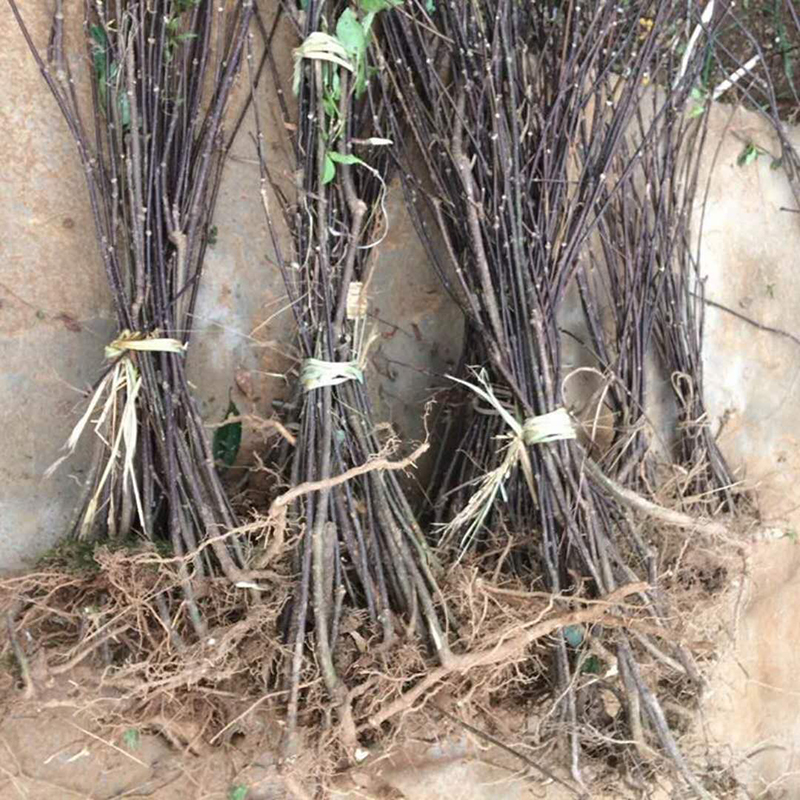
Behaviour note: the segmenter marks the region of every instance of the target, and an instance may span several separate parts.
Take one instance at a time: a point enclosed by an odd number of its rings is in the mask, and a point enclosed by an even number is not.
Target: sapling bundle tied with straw
[[[675,491],[684,507],[692,497],[705,498],[708,514],[734,509],[733,478],[707,424],[702,388],[703,285],[698,258],[693,249],[693,207],[698,191],[698,175],[707,132],[707,116],[695,113],[693,103],[687,113],[659,113],[667,96],[663,87],[651,85],[612,160],[621,171],[635,157],[637,167],[600,199],[605,211],[597,218],[596,232],[576,276],[590,348],[605,379],[598,390],[614,424],[606,434],[605,452],[600,454],[604,471],[621,483],[645,492],[657,486],[656,466],[672,462],[679,477]],[[670,392],[656,391],[652,379],[673,389],[677,421],[674,430],[658,426],[650,415]],[[605,323],[601,323],[599,309],[607,309]],[[590,416],[601,417],[598,409],[590,406]]]
[[[434,11],[418,1],[384,21],[387,96],[395,104],[391,136],[410,145],[403,158],[409,206],[441,277],[462,306],[486,361],[459,379],[481,405],[473,425],[500,427],[487,474],[463,470],[455,477],[471,486],[443,534],[462,553],[472,547],[492,509],[508,496],[503,522],[516,534],[526,534],[530,575],[553,592],[609,592],[638,576],[656,580],[654,554],[631,515],[631,507],[655,515],[659,508],[610,479],[584,449],[564,404],[565,369],[559,323],[569,289],[615,193],[628,189],[642,152],[661,143],[664,117],[683,113],[702,62],[705,37],[700,19],[685,4],[595,3],[550,5],[489,0],[437,4]],[[661,747],[687,782],[704,795],[667,726],[658,695],[643,676],[640,658],[666,665],[691,683],[699,678],[689,654],[658,637],[629,634],[622,627],[611,633],[625,715],[623,736],[644,759],[653,743]],[[582,748],[597,745],[584,693],[578,693],[580,664],[564,631],[554,642],[556,714],[570,742],[573,775],[579,780]],[[664,621],[657,585],[639,594],[640,611],[660,627]],[[434,215],[445,244],[443,260],[428,236],[423,209]],[[643,330],[635,314],[617,335],[648,337],[652,321]],[[635,393],[620,392],[621,407],[641,402],[641,389],[624,377]],[[640,104],[654,84],[662,87],[645,120]],[[640,339],[633,352],[633,370],[639,370],[647,342]],[[468,454],[474,464],[487,464],[486,453]],[[689,49],[686,42],[698,24],[702,34]],[[672,521],[693,528],[693,520],[672,514]],[[471,431],[468,445],[490,440]],[[638,134],[627,140],[631,121],[638,120]],[[651,291],[646,279],[638,292]],[[426,169],[413,170],[414,158]]]
[[[800,153],[791,138],[787,121],[794,120],[800,97],[795,71],[800,31],[800,11],[793,0],[779,0],[767,8],[733,3],[717,4],[716,13],[719,19],[703,70],[692,92],[691,116],[707,118],[713,105],[730,103],[731,135],[738,137],[735,104],[762,115],[775,132],[775,145],[743,138],[737,165],[744,168],[761,157],[769,160],[771,169],[784,171],[794,199],[794,208],[780,211],[800,211]],[[733,314],[744,323],[763,330],[764,326],[740,311],[719,304],[706,295],[696,238],[703,225],[703,213],[691,215],[693,197],[708,189],[698,185],[698,169],[689,170],[692,143],[684,141],[681,146],[687,168],[684,180],[674,194],[674,201],[683,211],[675,211],[674,260],[680,266],[669,274],[658,313],[657,327],[659,344],[664,360],[672,372],[672,385],[679,414],[676,447],[678,463],[686,469],[681,488],[688,506],[704,506],[710,511],[741,507],[745,499],[719,451],[704,405],[702,344],[704,319],[708,305],[715,310],[711,313]],[[794,339],[788,332],[772,329],[771,334]],[[703,16],[709,18],[714,2],[707,3]]]
[[[699,39],[713,22],[714,2],[708,3],[694,24],[672,80],[673,88],[689,79],[693,86],[685,113],[661,113],[669,96],[667,87],[652,82],[614,155],[612,173],[624,172],[624,178],[600,196],[603,213],[598,216],[595,233],[576,278],[592,351],[606,378],[601,390],[606,405],[613,415],[611,435],[603,457],[604,472],[642,491],[657,484],[654,468],[659,462],[672,461],[679,477],[675,491],[684,507],[695,507],[710,514],[734,510],[743,496],[734,494],[735,482],[709,427],[703,397],[703,370],[702,357],[704,288],[696,245],[702,232],[692,228],[703,219],[692,210],[699,195],[698,176],[706,139],[708,115],[697,101],[698,87],[709,61],[708,47],[697,50]],[[647,414],[660,402],[649,383],[651,374],[669,386],[677,409],[675,430],[659,430]],[[613,334],[600,322],[599,308],[611,311]],[[635,157],[636,168],[626,170]]]
[[[399,444],[391,434],[387,441],[373,419],[365,383],[366,358],[375,333],[367,315],[371,277],[376,266],[377,247],[386,233],[385,182],[391,142],[374,134],[372,41],[376,16],[391,16],[395,2],[366,1],[361,3],[309,3],[303,16],[302,41],[294,53],[294,88],[299,101],[295,143],[297,198],[283,209],[292,229],[294,249],[292,261],[281,259],[279,241],[275,240],[279,263],[298,328],[301,358],[295,420],[298,431],[288,470],[294,501],[288,521],[303,525],[297,556],[298,584],[285,620],[289,654],[285,679],[290,690],[288,731],[296,726],[301,676],[309,669],[309,641],[329,695],[342,706],[342,719],[348,719],[348,690],[337,659],[344,614],[350,608],[364,611],[382,645],[389,645],[411,631],[426,641],[435,657],[446,659],[447,649],[438,594],[423,536],[400,486],[396,470],[411,467],[426,443],[405,459],[390,459]],[[262,153],[263,181],[272,180]],[[270,230],[276,227],[265,202]]]
[[[700,162],[704,150],[707,126],[688,119],[689,113],[673,121],[654,158],[661,161],[647,181],[648,195],[642,198],[642,212],[636,221],[642,226],[647,215],[653,220],[652,231],[645,234],[650,236],[662,281],[655,304],[653,331],[661,368],[667,375],[677,411],[677,422],[670,447],[673,462],[678,468],[677,494],[683,507],[713,516],[721,512],[732,512],[745,507],[748,498],[741,490],[716,441],[716,433],[712,431],[704,400],[704,365],[702,356],[705,312],[705,286],[699,258],[699,243],[702,232],[702,214],[693,214],[695,199],[703,194],[698,182]]]
[[[252,9],[250,2],[215,4],[189,0],[86,2],[84,24],[87,66],[92,101],[91,126],[85,126],[78,101],[83,92],[75,85],[64,48],[64,15],[61,0],[57,2],[49,47],[43,56],[31,38],[15,1],[10,0],[13,13],[75,140],[86,180],[101,257],[110,286],[119,333],[104,351],[108,365],[66,447],[68,456],[82,431],[93,428],[100,441],[74,534],[96,541],[134,536],[168,541],[176,555],[195,553],[181,573],[190,619],[196,633],[203,634],[205,625],[193,598],[191,579],[222,573],[232,581],[243,578],[241,546],[235,539],[219,538],[237,524],[217,473],[212,451],[187,381],[185,360],[224,155],[223,119],[240,64]]]

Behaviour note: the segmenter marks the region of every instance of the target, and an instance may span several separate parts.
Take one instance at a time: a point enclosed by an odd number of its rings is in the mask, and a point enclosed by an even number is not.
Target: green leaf
[[[365,38],[368,44],[370,35],[371,27],[374,20],[376,16],[376,12],[368,12],[364,17],[361,24],[363,29]]]
[[[362,25],[351,8],[347,8],[340,16],[336,27],[336,39],[346,51],[355,66],[355,93],[358,98],[365,91],[367,83],[366,57],[369,38],[369,29],[375,12],[368,12]]]
[[[99,45],[105,48],[108,42],[107,35],[104,28],[98,25],[92,25],[89,29],[91,38]]]
[[[362,11],[369,13],[376,13],[388,9],[402,5],[403,0],[360,0],[359,5]]]
[[[708,96],[707,91],[698,86],[691,88],[690,97],[697,103],[689,110],[688,114],[689,118],[694,118],[701,115],[705,112],[706,108],[705,102]]]
[[[578,625],[571,625],[564,627],[563,632],[564,636],[568,644],[573,647],[578,647],[584,639],[584,632],[582,626]]]
[[[333,96],[327,93],[324,93],[322,101],[325,114],[331,120],[338,118],[339,114],[338,104]]]
[[[89,28],[90,36],[93,41],[91,48],[94,56],[94,60],[96,71],[101,61],[105,72],[106,52],[108,48],[108,37],[103,27],[98,25],[94,25]]]
[[[365,165],[364,161],[354,155],[350,154],[341,154],[332,150],[326,155],[334,162],[349,165],[354,165],[356,164]]]
[[[356,97],[360,98],[366,89],[367,83],[367,78],[364,61],[359,62],[359,67],[355,83],[355,89]]]
[[[124,93],[119,95],[118,99],[120,119],[124,131],[130,128],[130,102],[127,94]]]
[[[352,9],[348,8],[342,12],[336,26],[336,37],[347,52],[356,62],[365,56],[367,42],[364,30]]]
[[[770,165],[770,170],[777,170],[781,169],[782,165],[782,158],[772,158]]]
[[[434,13],[436,9],[436,5],[434,0],[426,0],[425,9],[429,15]]]
[[[705,111],[705,106],[701,105],[696,105],[689,111],[688,115],[690,119],[695,118],[702,115]]]
[[[331,153],[327,153],[325,157],[323,177],[323,185],[330,183],[334,179],[336,171],[334,161],[331,157]]]
[[[583,664],[582,672],[590,674],[600,674],[603,666],[601,660],[595,655],[590,655]]]
[[[246,800],[247,795],[249,790],[247,786],[240,784],[238,784],[230,788],[228,795],[229,800]]]
[[[242,424],[240,420],[217,428],[214,435],[212,448],[215,461],[230,467],[234,463],[241,444],[242,434]],[[224,419],[239,415],[239,410],[231,399]]]
[[[95,25],[90,27],[90,36],[93,41],[91,47],[95,76],[98,86],[99,99],[101,107],[105,110],[106,104],[106,83],[108,71],[107,66],[107,54],[108,40],[104,29],[100,26]]]
[[[758,147],[751,143],[748,143],[745,147],[737,159],[737,166],[748,166],[756,160],[760,154]]]

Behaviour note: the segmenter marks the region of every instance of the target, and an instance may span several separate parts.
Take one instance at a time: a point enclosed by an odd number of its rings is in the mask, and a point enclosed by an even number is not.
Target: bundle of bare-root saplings
[[[107,550],[146,545],[154,557],[143,572],[116,562],[81,589],[71,580],[51,599],[66,613],[61,625],[40,640],[64,647],[64,664],[104,651],[106,665],[143,664],[158,656],[168,661],[180,650],[203,641],[219,620],[206,590],[214,580],[231,592],[235,583],[258,578],[246,571],[242,542],[228,534],[238,523],[219,478],[211,445],[186,378],[186,357],[225,152],[223,120],[240,67],[253,8],[248,2],[202,3],[197,0],[86,2],[82,29],[84,66],[78,79],[69,72],[75,57],[66,51],[64,7],[57,1],[47,52],[38,49],[14,0],[11,9],[76,143],[87,186],[99,251],[111,291],[119,333],[105,349],[106,365],[66,446],[66,459],[82,433],[96,433],[97,451],[72,534],[79,539],[89,566],[95,545],[107,545]],[[101,619],[114,619],[116,624],[85,641],[86,619],[80,608],[97,608]],[[41,605],[21,603],[20,623],[32,629],[47,616]],[[88,126],[84,105],[91,97]],[[172,557],[159,562],[156,553]]]
[[[573,776],[580,784],[587,754],[626,753],[632,775],[649,772],[655,746],[699,796],[709,796],[678,747],[664,704],[697,696],[700,679],[690,653],[675,640],[658,582],[658,526],[677,525],[701,535],[720,533],[723,526],[666,510],[624,484],[645,488],[651,456],[642,429],[648,402],[646,367],[652,352],[659,305],[685,291],[687,258],[681,255],[678,279],[669,278],[677,251],[689,246],[685,209],[694,186],[686,183],[677,155],[682,141],[704,122],[685,115],[704,60],[711,23],[685,4],[649,2],[552,4],[483,0],[435,4],[415,2],[383,21],[385,82],[393,138],[405,145],[402,161],[408,205],[438,273],[464,309],[470,328],[466,365],[476,365],[458,378],[474,410],[458,457],[441,478],[439,520],[445,522],[441,541],[459,557],[477,559],[495,577],[511,573],[558,596],[599,597],[638,580],[647,584],[596,626],[563,626],[551,642],[553,711],[545,716],[568,740]],[[574,377],[567,357],[577,349],[561,331],[578,289],[586,332],[581,344],[593,353],[593,371],[602,378],[589,416],[607,427],[600,447],[597,425],[578,426],[566,409],[565,386]],[[661,334],[666,359],[693,369]],[[714,462],[706,473],[715,491],[727,482]],[[602,698],[607,691],[616,698],[617,713]],[[430,230],[431,217],[443,244],[438,246]],[[687,344],[695,361],[698,338]]]
[[[283,211],[293,233],[292,259],[283,258],[277,236],[274,243],[297,327],[302,358],[293,416],[285,422],[298,430],[285,470],[290,487],[282,518],[274,520],[278,537],[294,529],[296,586],[284,616],[283,630],[289,651],[282,682],[288,690],[287,744],[297,725],[300,703],[311,715],[321,710],[310,692],[301,690],[319,670],[328,697],[338,709],[338,729],[349,746],[355,743],[354,701],[373,692],[359,667],[410,636],[425,642],[434,661],[446,661],[448,655],[443,610],[425,540],[397,478],[397,470],[409,468],[428,445],[424,443],[404,458],[397,454],[399,444],[389,429],[374,420],[365,383],[365,366],[374,335],[367,316],[369,291],[379,245],[389,225],[385,205],[388,142],[376,137],[372,43],[377,17],[393,14],[396,3],[377,0],[356,4],[311,2],[295,22],[301,43],[294,52],[294,88],[298,104],[295,141],[297,196],[285,199]],[[261,152],[263,179],[281,193]],[[265,203],[270,231],[279,227]],[[353,646],[352,632],[363,647]]]

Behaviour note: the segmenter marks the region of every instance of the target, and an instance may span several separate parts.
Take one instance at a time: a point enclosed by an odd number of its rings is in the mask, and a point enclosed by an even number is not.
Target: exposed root
[[[614,605],[630,595],[645,591],[649,586],[645,583],[636,583],[624,586],[602,599],[603,605],[559,615],[548,619],[539,619],[532,623],[529,629],[508,639],[501,638],[494,645],[480,651],[461,654],[451,654],[446,663],[435,669],[423,680],[392,703],[370,717],[367,724],[375,728],[395,716],[411,709],[418,700],[452,673],[466,674],[470,670],[517,660],[531,644],[561,628],[573,625],[588,624],[600,621]]]
[[[402,471],[414,466],[416,462],[430,447],[429,442],[425,441],[420,444],[410,455],[394,462],[388,458],[388,453],[392,451],[390,446],[385,447],[378,455],[362,464],[353,467],[338,475],[322,480],[304,482],[288,490],[277,497],[272,501],[268,514],[268,520],[273,523],[279,540],[285,530],[287,510],[294,501],[307,494],[333,488],[348,482],[359,476],[376,471]]]
[[[501,740],[512,734],[520,707],[539,720],[536,733],[522,739],[530,744],[559,741],[550,734],[564,725],[543,703],[553,701],[546,665],[553,637],[570,628],[585,631],[585,648],[574,652],[573,689],[581,703],[584,768],[602,776],[603,753],[623,758],[644,781],[664,762],[655,752],[659,734],[641,697],[658,700],[675,738],[690,724],[670,708],[690,710],[694,688],[686,663],[676,660],[672,646],[679,642],[702,663],[714,654],[710,643],[723,621],[718,606],[735,567],[684,540],[670,539],[655,583],[631,582],[600,598],[528,590],[529,582],[498,573],[491,581],[495,560],[509,557],[505,541],[485,563],[470,559],[448,571],[441,588],[451,613],[448,635],[457,651],[437,664],[412,631],[388,648],[377,647],[382,635],[363,610],[343,610],[335,666],[347,691],[331,696],[316,665],[305,653],[301,661],[297,754],[314,751],[314,767],[290,761],[283,777],[295,781],[293,796],[305,797],[307,778],[322,787],[366,745],[387,751],[422,720],[441,721],[440,711],[465,717]],[[291,552],[300,539],[292,538],[274,561],[270,594],[234,588],[223,578],[193,584],[196,601],[209,623],[206,636],[198,641],[181,608],[181,578],[175,557],[161,556],[151,548],[135,551],[95,550],[98,571],[79,574],[49,567],[0,583],[0,612],[6,614],[6,652],[16,654],[14,642],[29,642],[25,656],[34,672],[29,684],[21,669],[16,683],[23,689],[34,684],[42,658],[51,677],[98,671],[98,687],[83,703],[101,724],[120,725],[120,720],[156,731],[180,748],[202,753],[237,734],[258,730],[259,720],[283,720],[287,691],[274,687],[290,654],[280,644],[279,617],[290,590]],[[671,598],[671,613],[656,623],[641,600],[657,589]],[[636,675],[626,670],[625,636],[641,668]],[[492,727],[497,714],[508,719],[506,735]],[[582,667],[592,659],[604,666],[589,673]],[[110,697],[99,705],[94,697]]]
[[[15,629],[12,613],[10,611],[6,613],[6,629],[10,645],[20,671],[24,686],[24,698],[29,699],[34,697],[36,693],[35,686],[31,675],[31,671],[28,660],[18,640]]]
[[[607,476],[599,466],[587,456],[583,463],[587,472],[616,499],[631,509],[640,513],[667,526],[693,531],[722,539],[727,543],[740,549],[744,546],[735,540],[727,526],[717,521],[701,519],[657,504],[622,486]]]

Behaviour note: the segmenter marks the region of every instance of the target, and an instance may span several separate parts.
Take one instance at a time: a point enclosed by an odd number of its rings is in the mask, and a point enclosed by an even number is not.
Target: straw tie
[[[45,477],[49,477],[75,450],[83,432],[90,423],[109,450],[104,469],[93,493],[83,513],[79,537],[85,537],[90,531],[99,508],[103,489],[113,473],[121,468],[124,491],[132,490],[137,511],[144,528],[145,518],[134,462],[138,439],[137,401],[142,385],[141,375],[131,359],[122,357],[132,351],[169,352],[183,354],[187,348],[185,344],[173,338],[160,338],[152,334],[123,330],[105,349],[106,358],[115,362],[96,388],[83,415],[73,429],[63,448],[64,454],[46,470]],[[94,412],[99,412],[96,419],[92,419]]]
[[[109,360],[122,356],[128,351],[152,351],[182,353],[186,351],[187,345],[174,338],[161,338],[141,332],[134,332],[125,329],[110,344],[105,347],[105,357]]]
[[[335,386],[351,380],[357,380],[360,384],[364,382],[363,372],[358,360],[343,362],[331,362],[309,357],[303,363],[300,375],[300,379],[304,392],[308,392],[328,386]]]
[[[541,444],[562,440],[575,439],[576,433],[571,418],[565,408],[561,407],[553,411],[541,415],[529,417],[523,422],[521,430],[521,438],[526,445]]]
[[[509,430],[509,435],[498,438],[507,442],[497,453],[504,453],[500,464],[477,481],[477,487],[465,506],[452,520],[443,527],[442,543],[458,531],[467,527],[461,539],[462,556],[487,517],[498,494],[504,495],[504,483],[515,466],[520,465],[534,502],[538,502],[534,476],[526,446],[549,443],[577,438],[576,431],[568,412],[562,407],[544,414],[532,416],[521,422],[498,399],[488,379],[485,368],[475,372],[477,384],[450,376],[455,381],[467,387],[490,406],[505,422]]]

